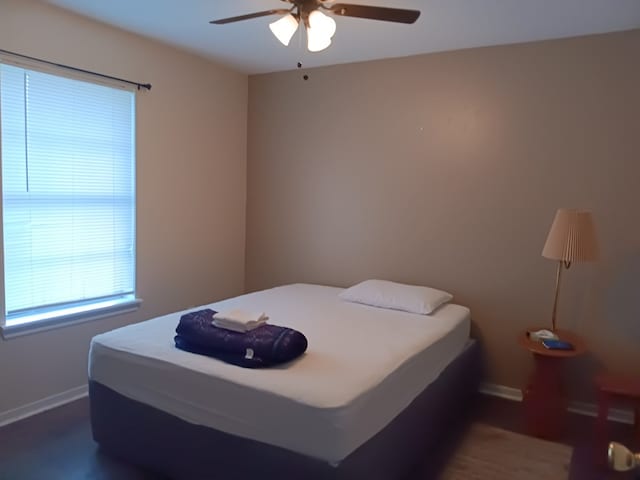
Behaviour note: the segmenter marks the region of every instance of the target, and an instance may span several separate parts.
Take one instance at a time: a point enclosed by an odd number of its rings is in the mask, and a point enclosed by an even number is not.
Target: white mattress
[[[463,350],[469,338],[470,316],[468,308],[448,303],[429,316],[377,308],[343,301],[338,296],[342,289],[315,285],[295,284],[249,294],[204,306],[217,310],[241,307],[254,311],[266,311],[270,323],[294,328],[304,333],[310,345],[302,357],[282,367],[263,369],[247,369],[176,349],[173,342],[174,332],[183,311],[131,325],[94,337],[91,343],[89,377],[127,397],[142,402],[190,422],[281,447],[336,464],[387,425]]]

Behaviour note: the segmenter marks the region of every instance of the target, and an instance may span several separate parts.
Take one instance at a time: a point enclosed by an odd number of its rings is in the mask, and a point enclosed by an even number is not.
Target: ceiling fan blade
[[[337,15],[362,18],[401,23],[410,24],[414,23],[420,15],[420,11],[403,9],[373,6],[361,5],[338,3],[325,8]]]
[[[291,11],[288,9],[271,9],[273,10],[262,11],[244,15],[215,20],[208,22],[211,24],[216,24],[220,25],[239,21],[251,19],[259,17],[277,14],[285,14]]]

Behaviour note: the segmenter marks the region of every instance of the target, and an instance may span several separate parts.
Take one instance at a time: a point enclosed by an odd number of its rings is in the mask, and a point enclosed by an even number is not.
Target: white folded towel
[[[269,317],[263,312],[252,312],[240,309],[235,309],[233,310],[225,311],[216,313],[213,317],[213,324],[217,327],[239,332],[248,332],[265,324]]]

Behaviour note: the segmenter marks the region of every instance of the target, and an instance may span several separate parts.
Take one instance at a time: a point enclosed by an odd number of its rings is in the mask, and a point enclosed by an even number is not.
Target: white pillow
[[[399,310],[414,313],[428,315],[443,304],[450,301],[453,297],[450,293],[428,287],[408,285],[389,281],[372,279],[361,282],[343,291],[338,296],[344,300],[384,308]]]

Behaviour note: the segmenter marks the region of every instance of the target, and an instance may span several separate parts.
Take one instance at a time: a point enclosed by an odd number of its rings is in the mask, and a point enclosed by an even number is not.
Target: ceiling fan
[[[278,20],[270,24],[270,29],[279,41],[287,46],[301,22],[305,27],[307,34],[308,50],[314,52],[325,50],[331,43],[331,39],[335,33],[336,27],[335,20],[321,11],[323,10],[335,15],[409,24],[414,23],[420,15],[420,11],[404,9],[374,6],[339,3],[333,3],[329,0],[281,0],[293,5],[289,8],[274,9],[211,21],[208,23],[220,25],[271,15],[285,15]]]

